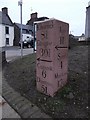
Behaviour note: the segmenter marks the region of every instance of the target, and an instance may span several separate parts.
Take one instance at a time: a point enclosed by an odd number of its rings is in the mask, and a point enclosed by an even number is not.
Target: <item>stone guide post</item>
[[[55,19],[49,19],[51,20],[42,21],[44,22],[37,23],[37,46],[36,59],[37,57],[36,66],[36,82],[37,90],[45,94],[53,97],[59,89],[61,89],[67,82],[68,64],[68,48],[69,30],[69,24]]]

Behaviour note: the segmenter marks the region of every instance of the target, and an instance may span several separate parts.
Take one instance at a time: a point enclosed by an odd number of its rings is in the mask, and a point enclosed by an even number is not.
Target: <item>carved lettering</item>
[[[55,77],[56,79],[60,78],[68,73],[63,73],[61,74],[55,73]]]
[[[55,93],[60,88],[62,88],[67,80],[67,72],[68,74],[67,68],[67,64],[68,64],[67,60],[68,54],[67,56],[68,50],[67,52],[68,48],[67,46],[68,40],[68,34],[66,33],[64,33],[64,28],[67,32],[68,31],[68,27],[66,23],[59,21],[54,19],[52,20],[46,20],[41,22],[37,22],[37,42],[36,63],[36,67],[37,85],[37,89],[43,93],[47,95],[49,95],[53,97]]]
[[[52,67],[50,66],[51,67],[43,66],[37,66],[41,69],[48,70],[52,71]]]
[[[55,75],[55,78],[59,78],[59,76],[57,72]]]

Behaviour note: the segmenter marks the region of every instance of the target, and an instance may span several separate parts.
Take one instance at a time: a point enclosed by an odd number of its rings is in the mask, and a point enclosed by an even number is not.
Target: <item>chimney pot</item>
[[[3,9],[2,7],[2,11],[4,14],[8,14],[8,9],[9,8],[5,7]]]
[[[37,12],[31,14],[31,19],[36,19],[37,17]]]

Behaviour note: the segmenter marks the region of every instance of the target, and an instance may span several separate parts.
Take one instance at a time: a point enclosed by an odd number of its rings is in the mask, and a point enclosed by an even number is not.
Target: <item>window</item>
[[[29,38],[29,36],[26,37]]]
[[[26,33],[29,34],[29,30],[26,30]]]
[[[9,45],[9,38],[6,38],[6,45]]]
[[[5,27],[5,33],[8,34],[9,34],[9,27]]]

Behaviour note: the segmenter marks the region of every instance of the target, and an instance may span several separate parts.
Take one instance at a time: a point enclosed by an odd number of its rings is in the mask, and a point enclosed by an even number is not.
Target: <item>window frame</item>
[[[9,45],[9,38],[6,38],[6,45]]]
[[[5,28],[5,34],[9,34],[9,27],[7,25]]]

